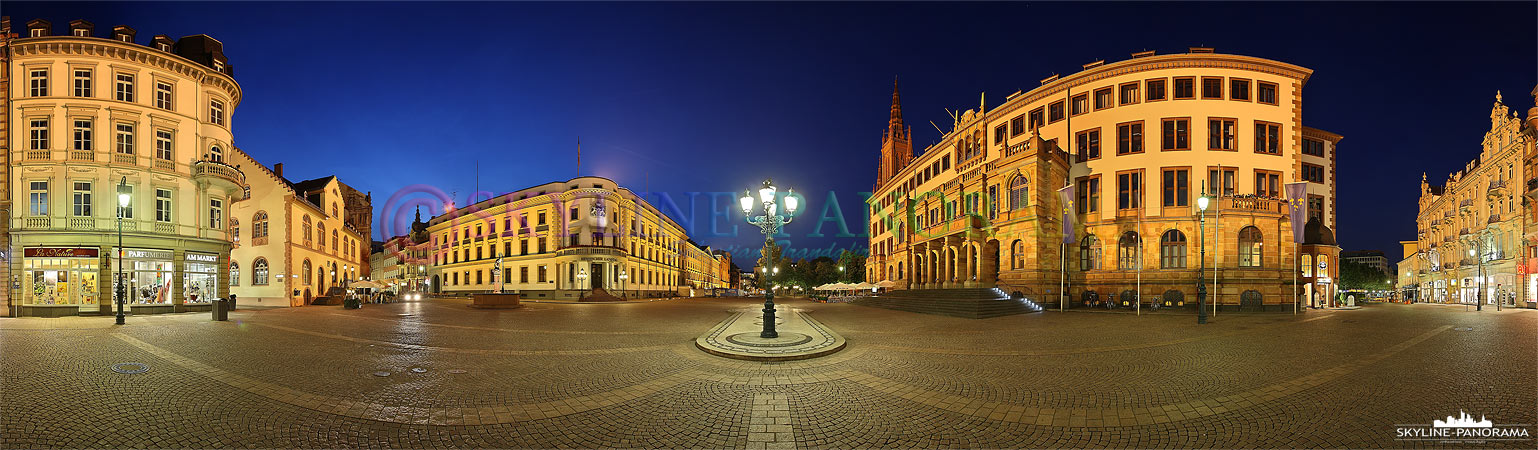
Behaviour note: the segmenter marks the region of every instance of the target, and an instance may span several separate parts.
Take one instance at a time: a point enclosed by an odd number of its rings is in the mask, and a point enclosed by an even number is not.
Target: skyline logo
[[[1481,414],[1477,420],[1465,411],[1460,409],[1458,416],[1448,415],[1445,419],[1433,420],[1431,424],[1396,424],[1395,441],[1434,441],[1441,443],[1483,444],[1492,441],[1525,441],[1532,440],[1530,432],[1531,424],[1496,424]]]

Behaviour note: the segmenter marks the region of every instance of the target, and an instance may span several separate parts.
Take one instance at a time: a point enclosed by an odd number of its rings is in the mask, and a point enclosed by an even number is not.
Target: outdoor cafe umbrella
[[[382,289],[386,286],[377,282],[369,280],[360,281],[354,282],[349,285],[349,288],[361,288],[378,289]]]

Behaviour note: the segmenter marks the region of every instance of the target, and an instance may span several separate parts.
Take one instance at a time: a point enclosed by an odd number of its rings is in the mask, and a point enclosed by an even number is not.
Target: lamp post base
[[[760,334],[761,338],[769,339],[779,337],[775,325],[775,306],[773,302],[773,296],[772,291],[766,294],[766,299],[763,310],[763,328]]]

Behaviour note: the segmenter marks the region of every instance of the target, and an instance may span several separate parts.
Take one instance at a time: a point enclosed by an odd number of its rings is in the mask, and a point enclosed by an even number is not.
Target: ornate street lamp
[[[1205,308],[1205,303],[1207,291],[1203,276],[1205,269],[1205,212],[1208,207],[1210,200],[1205,190],[1205,182],[1203,182],[1203,190],[1201,195],[1197,200],[1197,204],[1199,211],[1199,235],[1201,236],[1199,244],[1201,248],[1200,253],[1200,268],[1197,279],[1198,283],[1197,294],[1198,320],[1198,324],[1205,324],[1207,321],[1207,316]]]
[[[621,295],[623,298],[626,294],[625,290],[628,284],[628,275],[625,269],[621,268],[619,273],[618,278],[621,282]]]
[[[586,282],[588,275],[585,268],[580,268],[576,277],[579,283],[579,289],[583,292],[583,296],[586,296]]]
[[[788,189],[783,201],[785,215],[778,214],[779,206],[776,201],[777,187],[767,178],[759,190],[759,198],[764,214],[752,217],[754,199],[749,191],[745,190],[743,195],[738,201],[748,223],[758,226],[765,237],[763,251],[765,263],[772,264],[768,257],[773,244],[773,235],[777,234],[783,226],[792,221],[792,216],[798,207],[798,200],[792,191]],[[773,301],[773,288],[768,288],[765,292],[765,301],[763,311],[763,327],[760,338],[775,338],[779,336],[775,328],[775,309]],[[772,272],[766,269],[765,287],[772,287],[772,275],[778,274],[779,268],[775,267]]]
[[[120,325],[125,325],[125,305],[126,289],[123,271],[123,256],[122,221],[131,199],[131,193],[126,182],[126,176],[123,176],[117,188],[119,207],[117,217],[118,233],[118,241],[117,250],[118,254],[117,271],[116,305],[115,324]]]

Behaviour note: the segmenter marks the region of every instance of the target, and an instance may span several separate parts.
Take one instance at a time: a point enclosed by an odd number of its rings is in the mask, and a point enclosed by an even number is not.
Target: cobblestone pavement
[[[692,340],[751,299],[682,299],[639,304],[533,304],[519,310],[474,310],[454,298],[365,306],[360,310],[320,307],[233,312],[229,322],[211,322],[205,314],[130,317],[128,326],[113,327],[110,318],[0,319],[0,448],[328,447],[670,448],[1201,447],[1373,447],[1534,448],[1535,441],[1438,442],[1396,440],[1396,424],[1423,424],[1464,411],[1500,424],[1526,424],[1530,437],[1538,431],[1538,310],[1469,312],[1436,306],[1388,304],[1350,311],[1312,311],[1301,314],[1221,314],[1202,327],[1191,316],[1048,313],[977,320],[791,300],[779,304],[801,309],[848,339],[845,351],[814,360],[764,363],[723,359],[695,349]],[[127,375],[110,370],[117,363],[146,363],[148,372]]]

